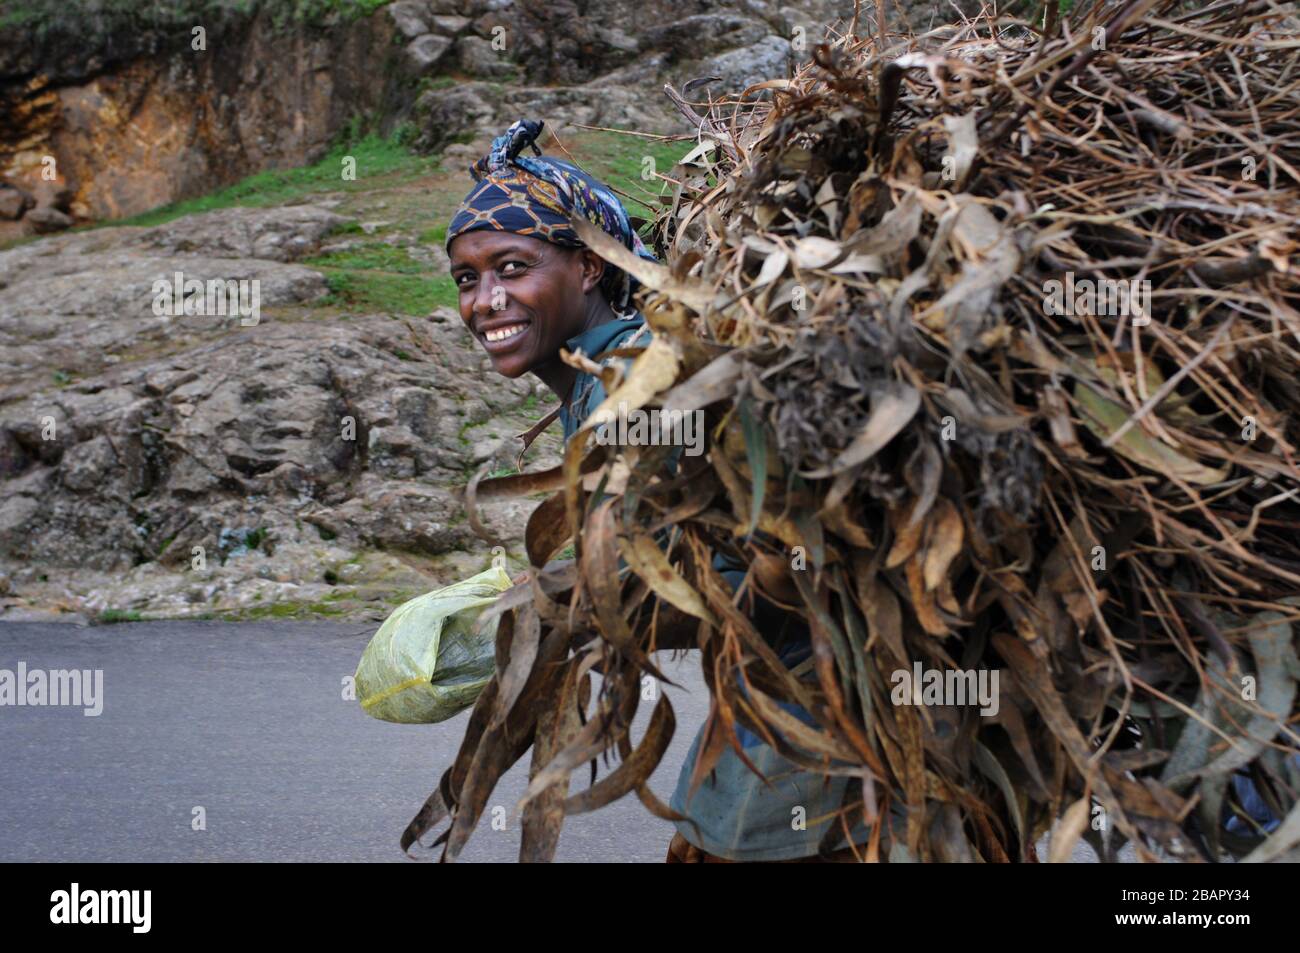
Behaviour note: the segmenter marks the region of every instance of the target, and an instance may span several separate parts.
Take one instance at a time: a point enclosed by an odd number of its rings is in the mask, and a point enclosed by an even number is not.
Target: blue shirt
[[[688,798],[689,785],[703,739],[702,726],[689,750],[669,806],[687,820],[675,822],[682,836],[698,848],[733,861],[776,861],[815,855],[842,802],[849,779],[805,771],[784,758],[754,733],[738,725],[736,736],[746,755],[765,776],[767,783],[752,771],[728,745],[710,774]],[[791,668],[811,656],[811,641],[805,625],[756,596],[751,614],[756,628],[773,645],[784,664]],[[594,359],[607,350],[648,344],[651,336],[642,316],[604,323],[566,341],[568,349]],[[597,376],[580,371],[573,388],[572,413],[564,406],[560,413],[566,442],[608,395]],[[712,563],[735,591],[746,575],[742,567],[719,553]],[[816,722],[799,705],[781,704],[785,710],[811,726]],[[854,843],[865,842],[870,832],[860,823],[852,831]]]

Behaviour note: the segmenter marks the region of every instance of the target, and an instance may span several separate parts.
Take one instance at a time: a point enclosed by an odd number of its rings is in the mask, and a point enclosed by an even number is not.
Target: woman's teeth
[[[504,328],[490,330],[485,332],[484,336],[487,341],[494,342],[505,340],[514,336],[524,331],[527,326],[526,324],[521,324]]]

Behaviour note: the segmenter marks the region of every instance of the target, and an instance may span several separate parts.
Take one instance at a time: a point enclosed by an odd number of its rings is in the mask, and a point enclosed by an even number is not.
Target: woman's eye
[[[455,277],[455,282],[458,287],[465,287],[474,280],[474,275],[467,273],[463,273]]]
[[[501,269],[502,276],[509,276],[517,274],[525,269],[525,263],[517,261],[509,261],[504,263]]]

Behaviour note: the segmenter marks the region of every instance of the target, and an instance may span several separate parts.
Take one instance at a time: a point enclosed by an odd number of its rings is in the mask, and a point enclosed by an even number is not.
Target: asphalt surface
[[[439,725],[394,725],[371,719],[354,700],[343,700],[343,678],[350,675],[376,624],[159,622],[90,627],[37,623],[0,623],[0,669],[103,669],[103,713],[88,718],[80,708],[0,706],[0,861],[406,861],[397,838],[455,757],[468,712]],[[566,819],[557,854],[558,861],[661,862],[674,829],[628,797],[600,811]],[[706,693],[694,657],[671,662],[664,655],[665,674],[690,690],[670,688],[679,728],[651,786],[666,801],[695,731],[707,715]],[[505,808],[506,830],[481,822],[461,859],[468,862],[517,860],[520,834],[515,806],[526,785],[527,757],[506,775],[488,803]],[[207,830],[192,830],[195,807],[203,807]],[[650,706],[644,705],[634,737],[640,737]],[[415,855],[435,860],[438,852],[414,848]]]
[[[0,670],[100,669],[103,673],[102,713],[88,718],[80,707],[0,707],[0,861],[408,861],[397,839],[456,755],[468,712],[439,725],[393,725],[369,718],[342,690],[376,624],[302,623],[152,622],[95,627],[0,622]],[[574,862],[662,862],[674,827],[651,816],[633,796],[598,811],[566,819],[555,860]],[[667,687],[678,719],[676,735],[650,786],[666,802],[691,741],[708,713],[707,694],[693,653],[675,660],[661,653],[660,669],[682,688]],[[490,808],[460,859],[465,862],[507,862],[517,860],[520,834],[515,806],[526,785],[527,757],[504,777],[490,799]],[[643,704],[633,736],[639,739],[651,706]],[[490,824],[494,807],[504,808],[505,830]],[[1090,847],[1079,845],[1074,860],[1094,860]],[[412,854],[433,861],[439,853],[416,847]],[[195,829],[196,808],[202,808],[203,829]]]

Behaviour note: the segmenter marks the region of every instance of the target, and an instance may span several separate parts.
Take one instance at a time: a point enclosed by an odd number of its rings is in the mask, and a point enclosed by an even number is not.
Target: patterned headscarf
[[[584,247],[569,222],[572,211],[581,214],[645,260],[656,261],[632,228],[623,205],[610,189],[573,164],[541,153],[535,142],[544,128],[541,121],[521,119],[510,126],[506,133],[495,138],[490,152],[469,169],[476,183],[457,210],[447,230],[447,248],[458,235],[483,228],[529,236],[567,247]],[[635,278],[607,263],[600,286],[613,310],[622,317],[636,314],[632,299],[639,285]],[[519,154],[530,146],[537,157]]]

